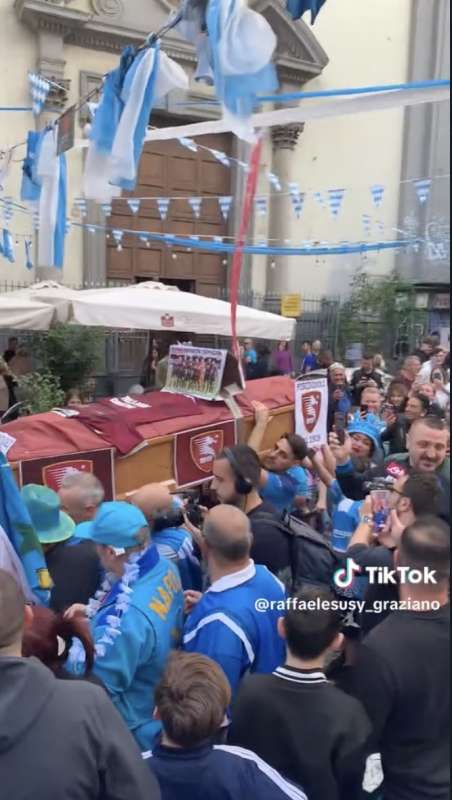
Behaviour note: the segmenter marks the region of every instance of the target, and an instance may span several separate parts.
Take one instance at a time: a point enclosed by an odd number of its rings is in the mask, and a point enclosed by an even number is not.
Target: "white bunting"
[[[333,216],[338,217],[342,204],[345,193],[345,189],[329,189],[328,192],[329,200],[329,204],[330,210]]]
[[[222,164],[227,167],[230,167],[230,160],[224,152],[209,148],[208,148],[211,154]]]
[[[288,186],[290,195],[293,209],[295,213],[297,218],[300,218],[303,209],[304,203],[304,194],[300,193],[299,184],[292,182],[288,184]]]
[[[202,198],[196,197],[192,197],[188,199],[188,201],[191,207],[193,213],[196,218],[200,218],[201,214]]]
[[[49,82],[39,74],[33,73],[29,73],[28,76],[30,91],[32,100],[33,116],[39,116],[44,106],[51,87]]]
[[[140,209],[140,200],[132,198],[128,199],[127,198],[127,203],[130,209],[133,214],[137,214]]]
[[[383,185],[375,184],[370,187],[371,196],[375,207],[378,208],[380,207],[382,202],[385,188]]]
[[[219,197],[218,200],[221,212],[222,215],[225,221],[228,219],[229,214],[232,203],[232,196],[225,196],[223,197]]]
[[[166,220],[167,216],[170,202],[170,198],[156,198],[156,200],[160,216],[162,220]]]
[[[266,216],[268,209],[268,201],[267,197],[261,197],[255,197],[255,206],[256,212],[260,217]]]
[[[278,192],[282,191],[282,187],[279,179],[278,176],[271,172],[267,172],[267,177],[269,181],[274,188]]]
[[[102,203],[101,205],[101,209],[106,217],[111,217],[112,211],[112,205],[109,203]]]
[[[432,181],[429,179],[422,179],[414,181],[415,189],[419,203],[423,205],[427,202],[429,195]]]
[[[198,147],[196,143],[192,140],[186,137],[182,137],[178,139],[178,140],[181,145],[190,150],[193,152],[197,152],[198,151]]]
[[[362,214],[362,222],[363,226],[366,236],[370,236],[371,232],[371,217],[367,214]]]
[[[118,251],[122,251],[122,242],[124,233],[122,230],[118,229],[114,229],[112,232],[113,237],[117,245],[117,249]]]

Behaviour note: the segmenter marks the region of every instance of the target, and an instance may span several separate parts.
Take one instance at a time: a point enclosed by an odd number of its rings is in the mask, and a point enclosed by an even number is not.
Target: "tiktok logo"
[[[336,570],[333,577],[333,581],[338,588],[345,589],[349,588],[352,586],[354,575],[361,572],[361,567],[351,558],[346,558],[346,567]]]

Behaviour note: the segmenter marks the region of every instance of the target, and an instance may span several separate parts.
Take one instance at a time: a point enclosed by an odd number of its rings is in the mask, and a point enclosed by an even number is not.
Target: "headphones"
[[[245,477],[242,473],[236,457],[231,448],[225,448],[223,451],[223,455],[229,463],[235,475],[235,489],[238,495],[246,495],[250,494],[254,487],[250,479]]]

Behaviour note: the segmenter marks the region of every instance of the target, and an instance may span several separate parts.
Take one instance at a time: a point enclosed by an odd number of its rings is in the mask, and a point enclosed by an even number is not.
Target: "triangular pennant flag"
[[[255,197],[255,206],[257,214],[262,217],[267,215],[268,207],[268,201],[267,197]]]
[[[192,140],[188,138],[184,137],[182,137],[178,139],[179,143],[185,147],[193,152],[197,152],[198,151],[198,147],[196,143]]]
[[[167,216],[170,202],[170,198],[156,198],[156,200],[160,216],[162,220],[166,220]]]
[[[122,230],[118,229],[114,229],[112,232],[113,237],[117,245],[117,249],[118,251],[122,251],[122,242],[124,233]]]
[[[345,193],[345,189],[328,189],[329,205],[332,215],[337,217],[340,211],[342,203]]]
[[[33,269],[32,252],[32,241],[26,239],[25,242],[25,252],[26,268],[30,270]]]
[[[363,226],[366,236],[370,236],[371,232],[371,217],[367,214],[362,214],[362,222]]]
[[[129,198],[131,199],[127,199],[127,203],[130,209],[133,214],[137,214],[140,209],[140,201],[139,199]]]
[[[111,217],[112,211],[112,207],[111,203],[102,203],[101,205],[101,209],[105,216],[106,218]]]
[[[38,74],[34,73],[29,73],[28,75],[30,90],[32,101],[32,108],[34,116],[39,116],[44,106],[51,87],[48,81]]]
[[[421,204],[425,204],[428,199],[432,182],[431,179],[421,179],[416,181],[415,179],[414,184],[418,200]]]
[[[292,206],[297,217],[300,218],[304,203],[304,194],[300,193],[299,184],[291,182],[288,185]]]
[[[249,165],[245,162],[241,161],[237,161],[238,166],[240,166],[247,175],[249,171],[250,171],[250,169]]]
[[[375,207],[379,208],[382,202],[385,189],[384,185],[375,184],[370,187],[371,196]]]
[[[198,218],[200,217],[201,213],[202,198],[196,197],[192,197],[187,199],[192,209],[192,211],[195,217]]]
[[[3,217],[7,225],[12,219],[14,214],[13,205],[13,197],[3,197]]]
[[[145,242],[146,247],[150,247],[150,239],[148,235],[146,234],[142,234],[139,236],[140,242],[141,240],[144,244]]]
[[[212,155],[221,163],[226,167],[230,167],[230,161],[226,154],[223,152],[214,149],[208,148]]]
[[[90,234],[95,234],[97,230],[96,226],[90,225],[89,226],[88,224],[87,229]]]
[[[282,191],[282,187],[279,179],[278,176],[271,172],[267,172],[267,177],[269,181],[274,188],[278,192]]]
[[[70,220],[66,220],[65,227],[65,235],[68,235],[72,227],[72,223]]]
[[[32,221],[33,229],[38,232],[40,225],[40,218],[39,211],[35,210],[32,215]]]
[[[326,205],[325,199],[322,193],[318,191],[314,193],[314,197],[315,199],[323,209]]]
[[[232,203],[232,196],[225,196],[223,197],[219,197],[218,200],[221,212],[225,222],[228,218],[229,214]]]
[[[8,229],[4,228],[3,230],[2,245],[3,255],[10,263],[14,263],[15,261],[13,242],[11,233]]]

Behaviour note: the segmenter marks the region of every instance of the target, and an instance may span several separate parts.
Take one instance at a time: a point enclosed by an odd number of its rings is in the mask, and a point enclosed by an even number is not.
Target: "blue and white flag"
[[[91,234],[95,234],[97,231],[97,227],[93,225],[88,225],[87,227],[87,231]]]
[[[9,541],[22,566],[29,589],[33,599],[43,605],[48,605],[52,583],[46,564],[42,549],[37,536],[6,457],[0,449],[0,525]]]
[[[189,205],[190,205],[195,218],[200,218],[201,214],[202,198],[196,197],[190,197],[192,198],[188,198]]]
[[[259,196],[255,198],[255,207],[257,215],[263,217],[267,215],[268,209],[268,198],[264,196]]]
[[[51,86],[51,84],[47,80],[37,73],[28,73],[28,77],[31,97],[32,101],[32,107],[34,116],[39,116],[46,102]]]
[[[366,214],[362,214],[362,222],[364,230],[366,236],[369,237],[371,233],[371,219],[370,215]]]
[[[329,204],[330,210],[333,216],[338,217],[342,204],[345,193],[345,189],[328,189]]]
[[[101,209],[105,216],[107,218],[111,217],[112,213],[112,204],[110,203],[102,203],[101,205]]]
[[[291,181],[288,185],[292,206],[297,218],[300,218],[303,209],[304,203],[304,194],[301,193],[298,184]]]
[[[65,232],[66,236],[70,233],[72,226],[72,222],[68,219],[67,218],[65,225]]]
[[[67,178],[66,159],[65,154],[57,155],[57,145],[58,133],[57,128],[52,128],[45,131],[39,153],[39,159],[37,167],[37,177],[41,184],[41,190],[39,202],[39,215],[38,266],[43,267],[53,267],[62,269],[64,260],[64,244],[66,232],[66,210]]]
[[[182,137],[178,139],[178,140],[181,145],[193,152],[197,152],[198,151],[198,147],[196,143],[192,140],[186,137]]]
[[[160,216],[163,221],[167,218],[170,202],[170,198],[156,198],[157,205]]]
[[[254,133],[250,118],[254,110],[258,94],[273,92],[278,88],[276,69],[272,59],[277,43],[276,37],[265,17],[247,6],[242,0],[230,0],[226,3],[221,0],[208,0],[206,18],[207,29],[211,50],[216,96],[223,106],[223,110],[231,130],[239,137],[249,141],[254,141]]]
[[[219,196],[218,201],[223,219],[226,221],[228,218],[232,203],[232,196],[225,196],[220,198]]]
[[[26,267],[28,270],[32,270],[34,265],[33,266],[32,251],[32,241],[28,239],[25,239],[25,255]]]
[[[267,172],[267,177],[270,183],[276,191],[280,192],[282,191],[282,187],[279,179],[277,175],[271,172]]]
[[[7,226],[8,226],[14,215],[13,202],[13,198],[8,196],[3,198],[3,218]]]
[[[423,205],[427,202],[429,195],[432,182],[431,179],[420,179],[414,181],[414,185],[419,203]]]
[[[323,193],[319,191],[315,191],[313,195],[318,204],[323,208],[327,207],[326,206],[326,202]]]
[[[127,199],[127,203],[130,209],[133,214],[137,214],[139,212],[140,208],[140,201],[139,199],[129,198],[131,199]]]
[[[113,237],[116,243],[118,251],[122,251],[122,242],[124,234],[123,230],[118,229],[114,229],[112,232]]]
[[[14,247],[13,243],[13,239],[10,231],[4,227],[2,235],[2,253],[5,258],[11,263],[15,263]]]
[[[25,158],[22,164],[22,177],[20,197],[22,201],[34,203],[39,201],[41,189],[40,183],[37,177],[36,171],[41,143],[44,135],[44,131],[39,133],[35,131],[29,131],[27,137],[27,150]]]
[[[231,163],[230,160],[224,152],[209,148],[210,153],[222,164],[227,167],[230,167]]]
[[[379,208],[381,206],[385,189],[384,185],[374,184],[370,188],[372,198],[375,208]]]
[[[40,219],[39,210],[34,210],[32,216],[32,223],[34,231],[38,231],[40,227]]]

